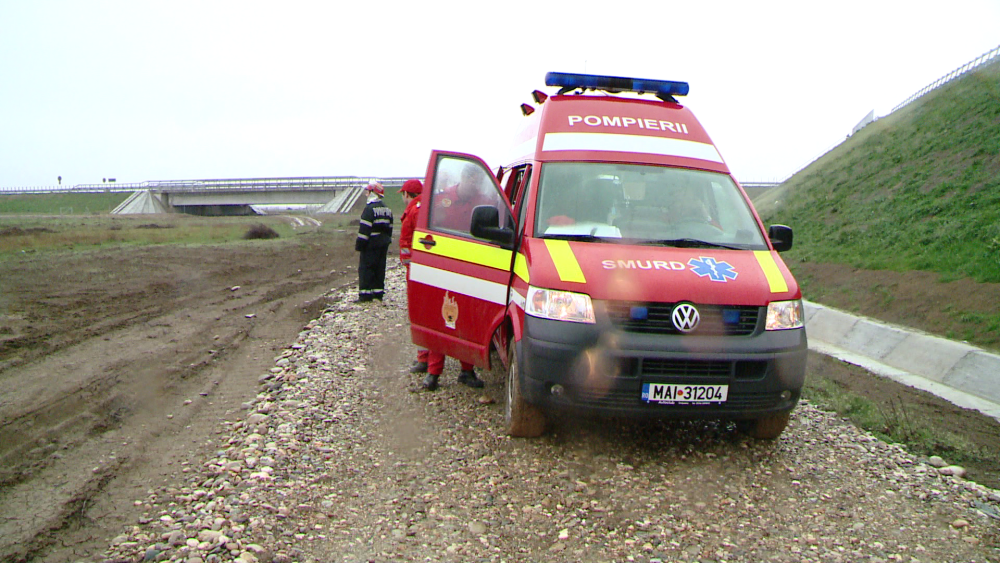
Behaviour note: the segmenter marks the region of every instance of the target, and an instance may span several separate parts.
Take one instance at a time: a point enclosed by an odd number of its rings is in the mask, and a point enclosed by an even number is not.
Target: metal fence
[[[871,123],[889,115],[935,89],[983,65],[1000,62],[1000,45],[950,72],[918,91],[896,106],[888,114],[875,118],[873,113],[857,124],[851,134],[855,133],[865,126]],[[796,169],[789,175],[778,181],[778,183],[783,183],[796,174],[838,146],[846,140],[849,136],[834,143]]]
[[[971,71],[980,66],[993,62],[1000,54],[1000,46],[998,46],[936,80],[911,96],[890,110],[890,114],[903,107],[927,93]]]
[[[144,181],[140,183],[119,183],[81,184],[69,186],[0,187],[0,194],[96,193],[108,193],[131,192],[144,190],[176,192],[187,192],[224,191],[228,190],[249,191],[281,190],[286,191],[307,190],[311,191],[322,190],[336,191],[359,186],[363,187],[372,182],[381,182],[386,189],[399,188],[409,177],[397,178],[359,177],[355,176],[341,177],[310,177],[227,179]]]

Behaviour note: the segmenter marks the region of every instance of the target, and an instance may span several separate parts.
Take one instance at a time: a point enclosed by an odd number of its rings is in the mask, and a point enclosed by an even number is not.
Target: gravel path
[[[885,444],[830,414],[801,403],[783,437],[771,443],[748,440],[726,424],[701,422],[634,424],[562,419],[540,440],[511,439],[502,434],[501,379],[486,373],[487,389],[476,391],[457,384],[458,365],[449,360],[439,392],[408,393],[418,378],[405,371],[412,359],[402,268],[388,271],[386,306],[354,304],[351,289],[334,294],[339,303],[312,322],[261,378],[260,391],[237,420],[222,421],[214,456],[188,468],[183,482],[149,491],[148,498],[135,499],[145,515],[116,538],[103,557],[111,561],[261,562],[366,561],[698,561],[702,562],[807,561],[1000,562],[1000,493],[943,472],[897,446]]]

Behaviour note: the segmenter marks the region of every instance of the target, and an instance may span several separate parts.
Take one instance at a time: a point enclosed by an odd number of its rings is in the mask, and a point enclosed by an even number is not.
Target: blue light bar
[[[685,82],[671,81],[579,74],[550,72],[546,74],[545,82],[547,86],[561,87],[560,93],[564,93],[578,88],[614,92],[654,93],[663,100],[674,96],[686,96],[689,91],[689,85]]]

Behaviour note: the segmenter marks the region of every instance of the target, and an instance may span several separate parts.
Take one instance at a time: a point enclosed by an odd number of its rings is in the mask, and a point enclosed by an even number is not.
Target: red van
[[[535,106],[523,105],[524,125],[508,162],[495,173],[481,159],[467,154],[434,151],[430,158],[414,240],[408,292],[412,341],[484,368],[506,368],[506,431],[516,437],[542,434],[546,416],[561,411],[629,417],[713,418],[733,420],[753,437],[775,439],[785,428],[804,382],[807,348],[800,288],[777,253],[792,247],[792,229],[779,224],[765,228],[749,200],[693,113],[675,99],[688,93],[687,83],[549,72],[545,85],[560,88],[551,98],[536,90]]]

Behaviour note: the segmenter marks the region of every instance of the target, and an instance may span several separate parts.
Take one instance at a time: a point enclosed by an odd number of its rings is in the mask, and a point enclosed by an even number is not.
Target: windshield
[[[716,246],[759,250],[768,249],[751,210],[731,178],[725,174],[668,167],[598,163],[566,162],[544,164],[540,176],[535,229],[536,236],[547,238],[619,239],[624,242],[686,246]]]

